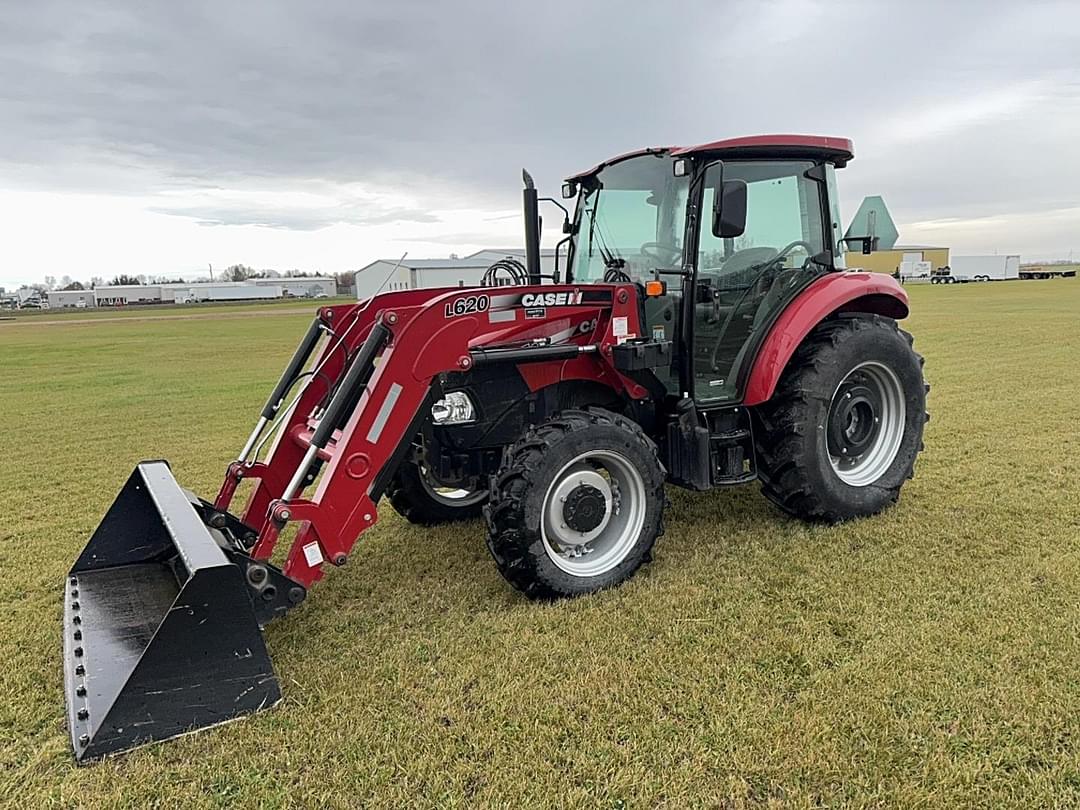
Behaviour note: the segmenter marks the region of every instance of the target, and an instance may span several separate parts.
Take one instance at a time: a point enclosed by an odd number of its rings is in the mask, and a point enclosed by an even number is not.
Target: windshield
[[[623,272],[632,280],[651,278],[653,270],[679,268],[683,261],[683,239],[689,178],[673,176],[672,158],[666,155],[646,155],[625,160],[605,168],[595,177],[585,181],[578,207],[578,218],[572,267],[574,280],[580,282],[604,281],[607,272],[610,280],[618,280],[617,271]]]

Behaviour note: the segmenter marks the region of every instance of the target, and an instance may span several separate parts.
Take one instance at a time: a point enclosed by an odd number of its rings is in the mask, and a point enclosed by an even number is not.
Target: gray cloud
[[[424,243],[452,246],[484,244],[491,241],[491,233],[486,231],[464,231],[435,235],[419,232],[392,239],[393,241],[405,244]]]
[[[14,187],[153,193],[181,188],[318,181],[402,189],[422,204],[509,208],[518,204],[519,168],[526,164],[547,189],[564,175],[604,157],[640,145],[698,142],[748,132],[800,131],[852,136],[859,156],[844,176],[848,212],[864,193],[884,193],[902,222],[1073,205],[1080,182],[1080,72],[1073,33],[1080,24],[1080,8],[1073,2],[907,1],[682,2],[657,4],[555,0],[543,4],[403,2],[203,2],[103,6],[72,1],[25,4],[0,27],[0,180]],[[335,220],[333,212],[158,207],[210,223],[313,229],[332,221],[377,222],[380,215],[423,222],[422,212],[368,212],[375,219]]]
[[[205,226],[246,225],[304,231],[310,231],[337,224],[372,225],[406,222],[429,224],[440,222],[439,217],[425,210],[401,208],[387,208],[371,213],[363,213],[349,206],[309,209],[304,208],[266,207],[249,208],[232,206],[190,206],[186,207],[152,207],[147,209],[155,213],[190,218]]]

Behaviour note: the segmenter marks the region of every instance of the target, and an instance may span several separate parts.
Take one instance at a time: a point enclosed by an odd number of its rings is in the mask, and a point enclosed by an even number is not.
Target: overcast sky
[[[520,168],[527,165],[545,191],[555,194],[560,177],[635,146],[696,143],[739,134],[798,132],[852,137],[858,157],[840,176],[845,223],[866,194],[883,194],[906,242],[944,244],[964,253],[1019,252],[1032,260],[1080,255],[1080,2],[740,0],[736,2],[539,2],[255,2],[97,3],[0,0],[0,286],[39,281],[46,275],[188,274],[239,262],[262,268],[342,271],[388,255],[432,256],[521,243]]]

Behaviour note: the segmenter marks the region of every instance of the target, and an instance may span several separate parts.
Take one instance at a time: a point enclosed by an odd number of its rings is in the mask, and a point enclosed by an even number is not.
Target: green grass
[[[897,507],[876,518],[836,527],[809,527],[780,516],[751,487],[702,495],[675,490],[655,561],[623,588],[556,606],[530,604],[506,587],[487,556],[479,522],[433,531],[410,526],[383,504],[380,523],[361,540],[347,567],[331,571],[302,606],[265,633],[286,697],[274,711],[86,768],[72,766],[64,724],[60,654],[61,586],[65,572],[138,459],[168,457],[180,482],[211,495],[308,320],[305,315],[0,327],[0,803],[21,806],[285,806],[710,807],[805,806],[1062,807],[1080,804],[1080,328],[1080,282],[1060,281],[913,288],[912,329],[933,387],[925,452]]]
[[[90,307],[81,309],[73,307],[59,307],[43,309],[0,309],[0,321],[14,320],[24,323],[62,319],[78,320],[91,319],[136,318],[197,315],[210,316],[224,313],[266,310],[273,312],[275,308],[290,309],[304,309],[312,311],[321,306],[348,303],[356,299],[351,296],[336,296],[323,299],[314,299],[295,297],[250,301],[201,302],[196,304],[134,304],[121,307]]]

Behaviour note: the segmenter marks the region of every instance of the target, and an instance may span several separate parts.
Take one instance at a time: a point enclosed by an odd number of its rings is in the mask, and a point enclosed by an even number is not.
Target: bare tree
[[[338,293],[342,295],[352,295],[354,291],[355,281],[355,273],[352,271],[345,271],[333,274],[336,281]]]
[[[236,282],[240,282],[246,280],[254,275],[254,270],[250,267],[240,264],[235,264],[227,268],[224,272],[224,280]]]

